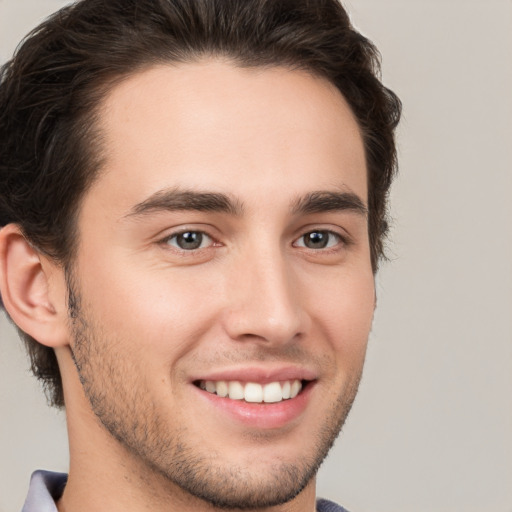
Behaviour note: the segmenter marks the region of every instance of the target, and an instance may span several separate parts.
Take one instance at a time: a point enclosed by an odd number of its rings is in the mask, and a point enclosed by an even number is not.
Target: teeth
[[[290,396],[291,389],[291,385],[289,381],[287,381],[283,383],[282,390],[282,398],[285,399],[289,399],[291,395]]]
[[[199,381],[199,387],[207,392],[216,394],[221,397],[228,397],[234,400],[244,400],[251,403],[276,403],[288,399],[294,398],[298,395],[302,388],[302,382],[299,380],[291,380],[293,381],[273,382],[263,385],[256,383],[249,382],[244,384],[238,381]]]
[[[282,388],[279,382],[275,382],[267,384],[263,387],[263,401],[267,403],[273,403],[282,401],[283,397]]]
[[[247,383],[244,390],[244,398],[246,402],[261,403],[263,400],[263,389],[261,385],[256,383]]]
[[[300,381],[296,380],[294,380],[291,385],[290,398],[295,398],[298,394],[302,388],[302,384]]]
[[[231,399],[240,400],[244,399],[244,389],[241,383],[237,381],[233,381],[228,383],[229,394],[228,392],[230,400]]]
[[[223,381],[217,381],[215,385],[215,391],[218,396],[222,397],[226,397],[228,394],[228,386],[227,382]]]
[[[216,384],[212,381],[207,381],[206,380],[204,389],[209,392],[211,393],[215,393],[216,391]],[[202,382],[204,382],[203,380]]]

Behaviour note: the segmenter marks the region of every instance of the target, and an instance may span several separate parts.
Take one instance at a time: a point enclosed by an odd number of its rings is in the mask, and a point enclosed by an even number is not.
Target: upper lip
[[[230,381],[253,382],[263,384],[279,381],[300,380],[307,380],[309,381],[316,380],[317,374],[313,370],[293,365],[276,367],[269,368],[253,366],[247,367],[238,367],[213,371],[197,375],[190,380],[194,381]]]

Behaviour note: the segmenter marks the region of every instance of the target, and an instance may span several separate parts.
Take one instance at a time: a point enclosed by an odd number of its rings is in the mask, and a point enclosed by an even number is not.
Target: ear
[[[9,224],[0,229],[0,294],[5,308],[14,322],[19,328],[42,344],[54,348],[68,344],[67,310],[66,301],[66,288],[63,270],[41,254],[29,244],[17,225]]]

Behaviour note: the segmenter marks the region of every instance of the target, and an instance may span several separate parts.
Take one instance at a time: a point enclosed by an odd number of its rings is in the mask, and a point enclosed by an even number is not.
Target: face
[[[101,424],[102,434],[122,446],[127,459],[118,461],[126,470],[145,473],[217,506],[246,508],[274,505],[290,500],[312,482],[316,470],[339,432],[355,395],[361,373],[374,307],[374,285],[370,259],[366,211],[367,188],[364,149],[356,122],[339,92],[331,84],[302,72],[279,68],[241,69],[230,64],[212,61],[149,69],[124,81],[111,92],[101,110],[101,124],[106,149],[104,170],[84,198],[79,217],[80,242],[71,280],[76,301],[71,348],[87,403]]]

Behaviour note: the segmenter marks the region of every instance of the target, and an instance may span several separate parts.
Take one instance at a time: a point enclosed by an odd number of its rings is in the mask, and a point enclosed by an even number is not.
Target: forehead
[[[362,140],[357,123],[348,105],[338,90],[327,81],[304,72],[279,67],[263,68],[241,68],[227,62],[205,61],[196,63],[155,66],[129,77],[112,89],[100,109],[100,125],[105,149],[104,170],[88,195],[101,194],[112,203],[119,199],[120,207],[126,208],[161,189],[175,187],[219,190],[241,196],[263,197],[284,184],[298,196],[308,189],[346,188],[366,199],[366,167]]]

